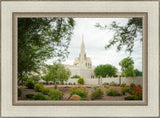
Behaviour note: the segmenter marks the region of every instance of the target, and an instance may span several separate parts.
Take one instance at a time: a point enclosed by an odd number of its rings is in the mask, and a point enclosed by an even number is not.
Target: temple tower
[[[81,47],[79,55],[79,57],[76,57],[74,63],[75,66],[78,66],[82,69],[91,69],[92,67],[92,63],[90,58],[86,56],[85,48],[84,41],[84,37],[82,34],[82,40]]]

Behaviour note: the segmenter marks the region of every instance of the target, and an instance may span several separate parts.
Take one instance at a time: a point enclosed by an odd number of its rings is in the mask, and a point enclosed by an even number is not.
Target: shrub
[[[109,83],[103,83],[104,87],[106,85],[109,85]]]
[[[103,94],[104,96],[104,93],[102,89],[102,88],[99,87],[99,88],[93,91],[92,91],[91,95],[91,99],[94,100],[94,99],[102,97]]]
[[[87,93],[86,89],[84,89],[80,88],[80,89],[76,87],[72,89],[71,90],[70,96],[71,95],[80,95],[78,96],[85,98],[83,97],[87,97],[88,91]]]
[[[74,81],[73,85],[77,85],[76,84]]]
[[[25,86],[26,84],[27,88],[32,89],[34,88],[35,83],[33,79],[29,78],[26,83]]]
[[[75,75],[70,78],[80,78],[80,76],[79,75]]]
[[[50,90],[46,88],[42,88],[41,92],[46,95],[48,95],[49,91]]]
[[[66,88],[70,88],[67,86],[63,87]]]
[[[70,83],[69,81],[69,85],[72,85],[71,81]]]
[[[125,93],[131,93],[131,91],[129,87],[125,88],[122,88],[121,91],[122,94],[125,95]]]
[[[110,81],[110,86],[117,86],[117,85],[113,80],[111,83]]]
[[[78,84],[84,84],[84,78],[79,78],[78,80]]]
[[[98,86],[93,86],[94,90],[95,90],[100,87]]]
[[[125,100],[136,100],[136,96],[135,95],[132,95],[125,97]]]
[[[80,101],[83,100],[81,96],[79,99]]]
[[[48,100],[46,96],[42,94],[37,94],[33,97],[34,99],[35,100]]]
[[[22,91],[19,87],[18,89],[18,96],[19,98],[22,94]]]
[[[43,87],[43,86],[42,82],[41,84],[35,84],[35,87],[34,88],[36,92],[41,92]]]
[[[63,93],[57,89],[50,89],[48,95],[49,95],[51,100],[61,100],[63,97]]]
[[[133,83],[131,83],[130,86],[130,88],[133,88],[137,86]]]
[[[26,94],[26,98],[30,98],[33,99],[34,98],[34,94]]]
[[[109,87],[109,85],[104,85],[104,87],[108,89]]]
[[[22,79],[22,81],[27,81],[28,80],[28,76],[23,76]]]
[[[106,94],[109,96],[118,96],[119,94],[118,90],[113,88],[109,88],[111,89],[106,90]]]
[[[125,87],[126,85],[126,83],[123,83],[119,86],[121,87]]]

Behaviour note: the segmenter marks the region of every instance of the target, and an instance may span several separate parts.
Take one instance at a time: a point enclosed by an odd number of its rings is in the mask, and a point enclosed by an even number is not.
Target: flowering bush
[[[131,95],[126,97],[125,96],[125,100],[142,100],[142,87],[139,85],[136,86],[134,85],[131,86],[130,84]]]
[[[43,84],[36,84],[34,87],[35,91],[37,92],[41,92],[42,90],[43,87],[44,89]]]
[[[109,88],[108,90],[107,88],[106,94],[109,96],[118,96],[119,94],[118,90],[113,88]]]
[[[103,97],[101,96],[105,94],[104,93],[102,89],[102,88],[99,87],[99,88],[93,91],[92,90],[91,99],[93,100],[97,98]]]
[[[135,86],[131,88],[132,92],[132,95],[135,95],[137,100],[142,100],[142,89],[141,85],[136,85],[138,86]]]
[[[87,92],[85,88],[81,88],[75,87],[76,88],[72,88],[71,91],[70,95],[78,95],[83,98],[86,97],[87,97],[88,92]]]

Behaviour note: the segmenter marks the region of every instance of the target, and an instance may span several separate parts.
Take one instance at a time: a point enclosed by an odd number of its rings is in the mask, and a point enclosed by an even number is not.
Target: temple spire
[[[83,53],[85,53],[85,48],[84,41],[84,37],[82,33],[82,38],[81,49],[81,53],[85,54]]]

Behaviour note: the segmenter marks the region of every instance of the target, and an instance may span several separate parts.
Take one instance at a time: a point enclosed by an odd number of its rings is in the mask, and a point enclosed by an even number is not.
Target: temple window
[[[84,60],[86,60],[86,54],[84,54]]]

